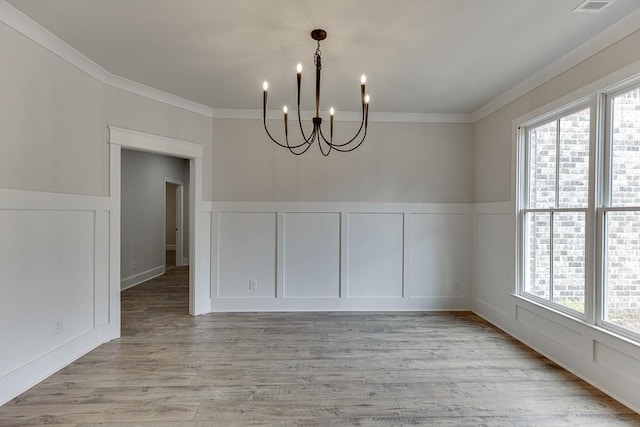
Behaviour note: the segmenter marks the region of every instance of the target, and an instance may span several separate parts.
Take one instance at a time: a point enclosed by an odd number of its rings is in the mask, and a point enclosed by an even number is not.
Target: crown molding
[[[213,108],[166,92],[113,74],[108,73],[103,82],[104,84],[157,101],[211,118],[213,117]]]
[[[98,80],[102,82],[109,73],[94,62],[73,48],[36,22],[5,1],[0,0],[0,21],[24,36],[67,62],[71,65]]]
[[[262,110],[224,109],[213,108],[119,76],[111,73],[66,43],[4,0],[0,0],[0,21],[62,59],[71,65],[94,78],[103,84],[211,118],[240,119],[262,119]],[[473,123],[485,117],[525,94],[636,31],[640,29],[640,10],[637,10],[578,47],[568,54],[544,68],[471,113],[415,113],[371,112],[369,122],[440,123]],[[361,112],[341,112],[336,115],[335,121],[360,121]],[[267,119],[278,119],[282,117],[282,113],[278,111],[267,111]],[[309,119],[314,115],[309,111],[302,111],[303,119]]]
[[[471,115],[471,119],[474,123],[489,115],[539,86],[545,83],[617,42],[640,29],[640,8],[590,39],[564,56],[542,69],[476,110]]]
[[[104,84],[119,89],[211,118],[230,119],[251,119],[258,120],[262,119],[262,110],[232,109],[216,109],[119,76],[111,73],[66,43],[4,0],[0,0],[0,21],[78,69],[82,71]],[[471,114],[437,114],[372,112],[369,117],[369,122],[405,122],[428,123],[471,123]],[[339,112],[336,116],[335,121],[361,121],[361,112]],[[281,119],[283,113],[275,110],[268,112],[268,119]],[[303,111],[301,115],[306,120],[310,120],[313,115],[312,111]]]
[[[389,122],[412,123],[471,123],[471,114],[440,113],[436,114],[415,113],[370,112],[368,122]],[[213,109],[213,119],[237,119],[262,120],[263,115],[262,110],[228,109]],[[344,112],[335,112],[334,120],[340,122],[360,122],[362,118],[362,112],[346,111]],[[267,110],[267,119],[272,120],[282,120],[282,110]],[[314,115],[314,111],[304,110],[301,113],[301,119],[310,121]]]
[[[472,119],[471,114],[463,113],[407,113],[385,112],[372,112],[369,117],[369,121],[380,122],[431,123],[472,123]]]
[[[102,83],[135,94],[179,108],[209,117],[213,116],[211,107],[193,101],[120,77],[109,72],[69,45],[4,0],[0,0],[0,21],[81,71],[87,74]]]

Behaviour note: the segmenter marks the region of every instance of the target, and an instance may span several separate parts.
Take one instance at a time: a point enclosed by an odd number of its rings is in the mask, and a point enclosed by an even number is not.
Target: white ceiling
[[[573,50],[608,27],[640,8],[639,0],[618,0],[599,13],[570,13],[582,0],[219,0],[7,0],[14,6],[111,73],[214,108],[255,110],[262,108],[261,83],[267,78],[270,83],[270,107],[295,104],[295,65],[303,62],[303,109],[313,109],[313,55],[316,43],[308,35],[313,28],[325,28],[329,37],[322,43],[323,61],[322,110],[332,105],[339,111],[358,110],[360,74],[367,73],[367,88],[372,98],[371,111],[413,113],[471,113],[520,82]]]

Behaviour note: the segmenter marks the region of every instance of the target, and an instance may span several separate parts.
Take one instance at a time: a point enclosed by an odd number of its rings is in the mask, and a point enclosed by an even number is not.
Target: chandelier
[[[314,57],[314,63],[316,70],[315,95],[315,115],[312,120],[313,129],[309,135],[305,133],[301,119],[300,104],[300,93],[302,73],[302,64],[297,64],[297,116],[300,132],[302,136],[302,142],[289,143],[288,134],[288,106],[283,106],[284,122],[284,143],[277,141],[268,130],[266,120],[268,85],[267,80],[263,84],[263,121],[265,130],[270,139],[278,145],[289,150],[292,154],[299,155],[304,153],[317,141],[321,152],[324,156],[328,156],[332,149],[342,152],[351,152],[360,146],[366,137],[367,132],[369,104],[369,96],[365,92],[366,77],[363,73],[361,77],[360,93],[361,103],[361,118],[359,128],[355,135],[346,142],[337,143],[333,141],[335,109],[331,107],[329,111],[330,122],[328,139],[322,129],[322,117],[320,117],[320,95],[321,61],[320,41],[326,39],[327,35],[326,30],[316,29],[311,32],[311,38],[317,42],[317,47]]]

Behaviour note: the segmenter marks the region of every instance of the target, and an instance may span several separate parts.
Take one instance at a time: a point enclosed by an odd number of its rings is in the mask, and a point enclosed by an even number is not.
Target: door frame
[[[210,287],[206,270],[208,264],[205,253],[207,233],[200,232],[204,226],[203,205],[203,146],[199,144],[107,125],[109,132],[108,142],[110,147],[109,166],[110,173],[109,188],[111,211],[110,217],[109,244],[110,257],[109,266],[109,326],[106,331],[106,340],[119,338],[121,328],[120,319],[121,315],[120,298],[120,267],[121,245],[120,238],[121,216],[121,149],[127,149],[165,155],[189,160],[190,171],[189,200],[189,314],[193,316],[210,312],[211,308]]]
[[[184,225],[184,200],[183,196],[184,188],[184,182],[164,177],[163,220],[163,242],[164,246],[163,253],[163,263],[166,271],[166,254],[167,236],[166,232],[167,212],[166,206],[167,200],[166,198],[167,194],[166,188],[168,184],[176,185],[175,200],[175,210],[176,214],[175,225],[176,230],[175,247],[175,266],[178,267],[184,265],[183,247],[184,241],[183,233]]]

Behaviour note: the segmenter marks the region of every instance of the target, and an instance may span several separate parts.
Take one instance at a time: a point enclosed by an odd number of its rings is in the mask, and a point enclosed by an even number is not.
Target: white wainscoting
[[[640,346],[626,339],[607,332],[600,328],[592,326],[514,295],[516,283],[516,272],[515,209],[510,202],[477,204],[474,208],[474,277],[473,310],[478,314],[524,343],[640,413]]]
[[[421,278],[411,282],[411,294],[416,297],[454,298],[469,294],[470,271],[471,261],[471,223],[469,214],[455,213],[440,214],[428,213],[417,213],[410,216],[413,231],[410,236],[412,261],[411,266],[412,277]]]
[[[497,322],[504,322],[515,316],[510,295],[515,291],[515,265],[516,261],[515,244],[515,226],[513,210],[510,203],[486,203],[475,206],[474,231],[474,281],[473,304],[474,310],[484,315],[490,313],[489,321]]]
[[[470,310],[471,280],[471,206],[466,204],[337,203],[215,202],[211,202],[211,277],[212,311],[399,310]]]
[[[107,340],[109,335],[109,220],[110,210],[108,198],[0,189],[0,264],[2,297],[0,301],[0,341],[2,348],[0,355],[0,404],[4,403]]]
[[[403,213],[350,213],[348,217],[349,225],[347,253],[347,269],[348,297],[393,297],[398,298],[403,296],[404,217]]]
[[[316,213],[312,212],[283,212],[283,270],[284,274],[282,298],[297,298],[309,300],[327,298],[335,299],[340,297],[340,247],[341,235],[340,230],[341,214],[333,212]]]
[[[220,298],[272,298],[276,296],[276,213],[247,212],[231,213],[224,212],[219,214],[219,246],[225,249],[219,252],[219,283],[218,294]],[[256,280],[256,290],[250,290],[248,286],[248,280]]]

